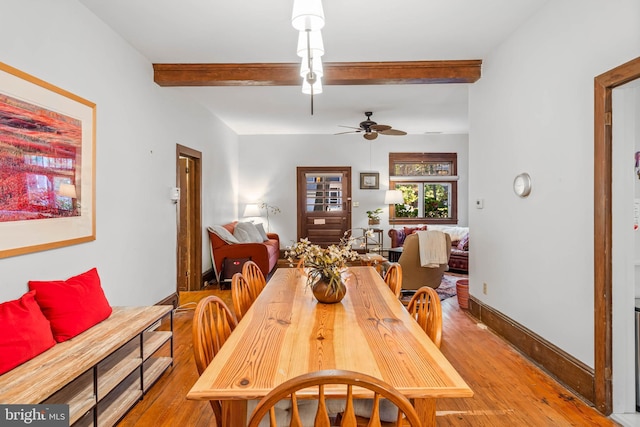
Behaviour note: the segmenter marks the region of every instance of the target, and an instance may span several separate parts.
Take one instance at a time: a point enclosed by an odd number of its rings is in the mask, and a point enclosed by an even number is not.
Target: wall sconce
[[[395,205],[396,204],[404,204],[404,200],[403,193],[399,190],[387,190],[385,193],[384,204],[390,205],[391,204]]]

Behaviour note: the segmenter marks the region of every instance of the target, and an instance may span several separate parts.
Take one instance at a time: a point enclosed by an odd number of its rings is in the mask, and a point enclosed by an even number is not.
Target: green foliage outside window
[[[424,205],[425,217],[432,218],[446,218],[449,216],[448,201],[448,193],[445,187],[439,184],[431,185],[425,184],[424,192],[425,196],[424,201]]]
[[[412,218],[418,216],[418,207],[417,209],[418,196],[417,189],[415,185],[400,185],[395,188],[402,191],[405,204],[395,204],[395,216],[398,217]]]

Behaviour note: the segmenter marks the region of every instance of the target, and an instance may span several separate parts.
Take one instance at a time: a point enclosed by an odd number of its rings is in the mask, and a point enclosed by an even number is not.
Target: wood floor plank
[[[441,399],[437,401],[436,426],[470,426],[474,427],[519,426],[614,426],[618,424],[599,413],[542,371],[503,340],[485,328],[459,307],[454,296],[443,301],[443,338],[441,348],[443,353],[474,391],[474,397],[462,399]],[[196,302],[205,295],[214,294],[221,296],[232,309],[230,290],[219,290],[214,286],[210,290],[180,293],[180,305],[191,309],[177,311],[174,317],[174,366],[165,373],[142,400],[121,421],[120,426],[156,426],[209,427],[216,426],[212,410],[208,402],[192,401],[184,398],[198,376],[193,356],[191,336],[191,322],[195,305],[190,303]]]

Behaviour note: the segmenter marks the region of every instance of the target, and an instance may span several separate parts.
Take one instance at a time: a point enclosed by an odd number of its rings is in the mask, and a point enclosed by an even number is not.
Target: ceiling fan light
[[[323,90],[322,86],[321,79],[318,77],[313,85],[313,95],[321,94]],[[311,94],[311,84],[306,80],[308,79],[303,79],[302,89],[302,93],[307,94]]]
[[[291,22],[293,27],[299,31],[304,31],[309,30],[314,31],[319,30],[325,25],[325,19],[321,0],[294,0],[292,16]]]
[[[315,58],[314,56],[312,63],[312,69],[318,78],[321,78],[323,75],[323,67],[322,63],[321,58]],[[309,71],[309,62],[305,54],[301,61],[300,76],[304,78],[308,75]]]
[[[307,56],[308,51],[307,48],[307,34],[309,34],[309,43],[313,58],[317,58],[324,55],[324,46],[321,31],[300,31],[298,37],[297,52],[298,56],[303,57]]]

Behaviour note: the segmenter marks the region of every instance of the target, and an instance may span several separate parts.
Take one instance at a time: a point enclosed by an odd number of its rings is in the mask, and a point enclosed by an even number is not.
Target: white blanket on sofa
[[[447,242],[444,232],[435,230],[417,231],[418,238],[420,259],[420,265],[423,267],[428,267],[435,268],[442,264],[447,264]]]

